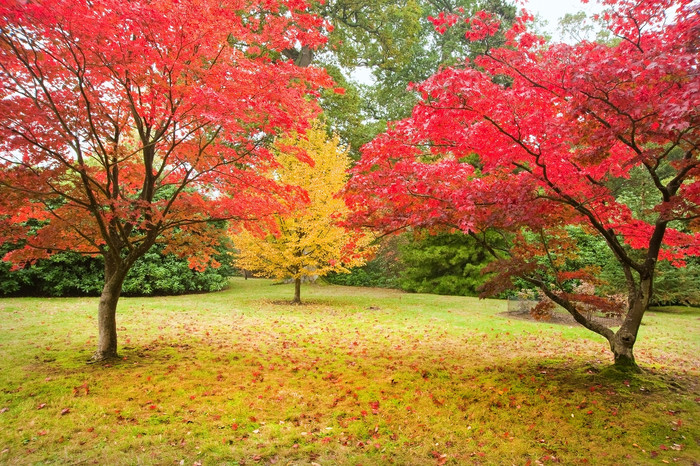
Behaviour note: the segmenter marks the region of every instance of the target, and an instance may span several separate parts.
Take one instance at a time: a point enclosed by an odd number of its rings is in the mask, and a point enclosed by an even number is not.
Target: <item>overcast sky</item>
[[[584,4],[577,0],[525,0],[525,7],[530,13],[540,17],[542,19],[547,21],[546,31],[556,37],[556,32],[559,20],[567,13],[575,13],[579,11],[586,11],[589,15],[601,11],[600,5],[595,0],[591,0],[588,4]],[[522,8],[521,2],[518,2],[518,9]]]

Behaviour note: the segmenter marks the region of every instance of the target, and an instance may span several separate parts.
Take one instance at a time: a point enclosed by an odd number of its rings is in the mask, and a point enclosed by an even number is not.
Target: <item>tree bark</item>
[[[620,329],[610,341],[610,346],[614,356],[614,365],[618,368],[627,371],[631,370],[637,372],[640,370],[634,358],[633,349],[635,338],[629,333]]]
[[[282,51],[282,54],[288,58],[291,58],[294,62],[296,66],[302,67],[306,67],[310,66],[313,60],[314,56],[314,50],[307,46],[302,46],[300,50],[297,50],[293,48],[286,49]]]
[[[653,289],[653,269],[644,274],[635,293],[631,294],[629,301],[629,309],[626,317],[621,327],[615,334],[613,338],[609,339],[611,348],[614,355],[614,362],[615,366],[621,369],[638,371],[640,370],[636,363],[633,353],[633,348],[636,340],[643,316],[648,308]]]
[[[300,294],[301,284],[301,278],[296,278],[294,284],[295,282],[295,291],[294,298],[292,302],[295,304],[301,304]]]
[[[122,287],[127,272],[117,265],[111,264],[109,260],[105,257],[105,282],[98,306],[98,347],[92,358],[95,362],[118,357],[117,348],[116,310]]]

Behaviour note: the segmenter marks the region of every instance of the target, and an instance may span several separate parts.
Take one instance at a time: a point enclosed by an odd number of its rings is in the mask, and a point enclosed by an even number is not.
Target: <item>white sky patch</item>
[[[585,4],[578,0],[521,0],[517,2],[518,10],[524,8],[530,13],[547,23],[543,28],[546,33],[550,35],[554,41],[560,41],[558,30],[559,21],[567,14],[573,14],[582,11],[586,12],[589,17],[602,11],[602,7],[594,0],[589,1],[589,3]]]

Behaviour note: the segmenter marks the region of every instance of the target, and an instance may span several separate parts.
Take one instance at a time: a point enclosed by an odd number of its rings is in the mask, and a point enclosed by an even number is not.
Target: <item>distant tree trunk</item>
[[[294,298],[292,302],[295,304],[301,304],[300,294],[301,284],[301,278],[296,278],[294,283],[295,285],[295,291]]]
[[[93,361],[100,361],[118,357],[117,346],[116,309],[121,292],[123,283],[129,269],[123,265],[105,257],[105,282],[100,298],[98,308],[98,345],[97,350],[93,356]]]

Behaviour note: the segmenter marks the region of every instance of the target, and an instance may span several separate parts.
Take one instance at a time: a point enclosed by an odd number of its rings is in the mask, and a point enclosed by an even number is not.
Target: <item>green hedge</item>
[[[478,245],[474,239],[461,233],[444,233],[435,235],[428,234],[418,237],[408,234],[391,238],[383,244],[377,257],[364,266],[353,269],[350,274],[330,274],[326,280],[332,283],[353,286],[386,287],[397,288],[412,292],[474,296],[478,294],[477,288],[488,278],[480,272],[490,259],[485,250]]]
[[[99,257],[89,257],[70,252],[57,254],[48,259],[41,260],[31,266],[15,271],[10,271],[11,265],[6,262],[0,263],[0,295],[11,296],[99,296],[102,290],[104,272],[103,259]],[[224,252],[216,259],[223,264],[218,268],[209,267],[202,272],[194,271],[188,267],[187,259],[181,259],[171,254],[165,255],[161,254],[162,247],[156,246],[134,264],[123,286],[122,296],[172,295],[188,293],[217,291],[224,288],[234,273],[228,254]]]

